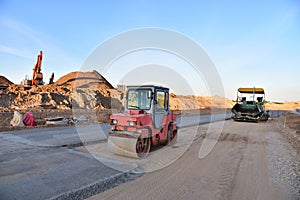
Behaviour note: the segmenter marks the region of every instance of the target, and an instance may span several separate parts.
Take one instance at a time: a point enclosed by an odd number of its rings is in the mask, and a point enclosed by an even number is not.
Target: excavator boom
[[[43,83],[43,74],[41,72],[42,59],[43,53],[41,50],[37,58],[37,61],[33,69],[32,85],[42,85]]]

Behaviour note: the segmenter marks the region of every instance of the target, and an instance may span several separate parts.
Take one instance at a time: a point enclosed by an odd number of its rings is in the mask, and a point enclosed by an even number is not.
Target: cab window
[[[156,96],[156,111],[168,110],[168,93],[167,93],[163,91],[157,91]]]

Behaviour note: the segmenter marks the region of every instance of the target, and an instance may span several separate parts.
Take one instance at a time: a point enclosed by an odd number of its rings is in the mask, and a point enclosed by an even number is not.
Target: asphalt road
[[[107,134],[109,130],[110,126],[109,124],[92,124],[88,125],[73,126],[61,127],[57,127],[37,129],[29,129],[5,132],[0,132],[0,137],[6,140],[23,144],[30,145],[38,147],[60,147],[64,146],[69,147],[80,145],[82,141],[86,142],[90,142],[101,141],[107,139]],[[227,113],[225,114],[204,115],[196,116],[182,116],[177,118],[177,124],[179,128],[198,125],[223,120],[230,119],[232,113]],[[285,111],[270,111],[271,117],[278,117]]]
[[[191,200],[206,199],[229,200],[276,199],[280,200],[285,199],[300,199],[300,158],[296,151],[283,137],[280,132],[281,125],[285,122],[282,118],[259,123],[236,122],[232,120],[225,121],[224,127],[216,145],[208,155],[203,158],[199,158],[199,149],[209,137],[206,135],[209,124],[202,125],[198,127],[196,135],[192,143],[185,153],[163,168],[149,172],[139,178],[89,198],[91,200],[121,199],[125,200],[138,199],[151,200],[156,199],[169,200],[167,199],[178,200],[187,199]],[[156,165],[164,161],[167,157],[171,157],[177,149],[181,148],[185,145],[184,138],[180,138],[175,146],[168,146],[151,153],[152,160]],[[185,134],[189,133],[191,128],[181,128],[180,131],[186,131]],[[143,168],[149,165],[140,165]],[[151,165],[151,157],[149,162]]]
[[[13,142],[0,138],[1,163],[0,178],[0,199],[33,199],[46,199],[51,198],[66,192],[101,180],[105,177],[112,177],[119,174],[119,172],[105,166],[96,160],[91,156],[87,154],[79,154],[71,149],[65,148],[52,148],[38,147],[21,144],[17,142]]]
[[[0,133],[0,199],[70,199],[77,198],[82,199],[103,191],[141,175],[139,174],[131,173],[131,170],[135,170],[134,167],[124,172],[113,169],[104,165],[87,152],[74,150],[74,147],[82,145],[82,139],[87,142],[100,144],[104,142],[107,137],[107,133],[110,127],[108,124],[96,124],[90,125],[47,128],[22,130]],[[224,115],[217,114],[212,116],[208,115],[196,116],[184,116],[177,119],[178,126],[182,128],[194,125],[198,125],[230,118],[231,114]],[[84,133],[84,138],[77,133],[79,132]],[[120,161],[120,165],[125,164]]]
[[[89,125],[84,125],[61,127],[57,127],[37,129],[29,129],[5,132],[0,132],[0,137],[6,140],[23,144],[39,147],[70,147],[74,146],[79,145],[83,142],[93,142],[105,140],[107,139],[107,133],[109,132],[110,126],[109,124],[91,124]],[[192,116],[188,116],[178,117],[177,121],[178,127],[184,127],[196,125],[203,124],[215,121],[218,121],[230,118],[231,114],[218,114],[210,115]]]
[[[78,197],[83,198],[129,180],[140,175],[130,173],[130,170],[123,172],[107,167],[97,160],[89,153],[74,151],[73,147],[82,145],[82,139],[86,142],[94,143],[103,141],[105,142],[110,125],[108,124],[94,124],[90,125],[44,128],[28,129],[0,133],[0,199],[32,199],[67,198]],[[192,117],[184,117],[178,118],[178,126],[183,126],[193,125],[210,122],[212,116],[194,116]],[[212,120],[223,120],[221,114]]]

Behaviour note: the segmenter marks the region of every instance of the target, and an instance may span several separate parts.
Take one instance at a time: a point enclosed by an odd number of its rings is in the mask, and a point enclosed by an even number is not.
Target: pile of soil
[[[37,86],[33,86],[28,89],[19,84],[14,84],[5,77],[0,75],[0,84],[5,85],[5,87],[0,88],[0,113],[7,112],[12,113],[16,110],[21,112],[30,111],[38,113],[40,109],[44,112],[51,111],[51,116],[57,109],[58,113],[63,113],[59,111],[71,111],[76,109],[103,110],[111,110],[114,112],[121,112],[124,108],[126,96],[125,91],[116,89],[100,74],[96,70],[89,72],[72,72],[65,75],[60,78],[53,84],[49,84]],[[203,115],[218,111],[230,110],[234,104],[232,100],[217,96],[208,97],[191,95],[189,96],[170,94],[170,106],[171,110],[187,111],[187,113],[193,113],[194,110],[197,114],[200,109]],[[290,110],[300,106],[300,102],[292,102],[284,104],[272,103],[273,102],[266,104],[266,109],[273,110]]]
[[[14,83],[9,80],[4,76],[0,75],[0,87],[6,87],[12,84]]]
[[[265,109],[268,110],[287,110],[285,111],[293,110],[300,107],[300,102],[287,102],[283,103],[275,102],[269,102],[265,104]]]
[[[73,108],[84,109],[108,109],[121,110],[124,108],[125,98],[124,90],[117,90],[100,74],[95,70],[91,72],[72,72],[65,75],[60,78],[53,84],[49,85],[33,86],[28,90],[21,85],[8,82],[8,86],[6,90],[0,90],[0,110],[5,111],[12,111],[17,110],[22,111],[34,109],[60,109],[69,110]],[[221,109],[230,108],[234,105],[231,100],[216,96],[211,97],[189,96],[170,94],[170,106],[172,110],[211,110],[212,107]],[[6,80],[4,76],[2,80]]]
[[[80,88],[92,88],[92,87],[104,89],[114,89],[114,87],[99,73],[95,70],[91,71],[93,72],[72,72],[65,75],[58,79],[55,83],[56,85],[63,86],[68,86]]]
[[[171,94],[170,97],[170,106],[171,110],[211,110],[212,108],[217,109],[228,109],[233,107],[234,103],[232,100],[227,99],[223,97],[215,96],[210,97],[204,96],[196,96],[190,95],[186,96],[180,95]]]
[[[33,86],[29,89],[19,84],[9,84],[7,88],[3,90],[0,90],[0,110],[9,112],[16,110],[22,111],[36,109],[58,109],[69,110],[73,108],[86,109],[94,108],[97,109],[110,109],[112,101],[117,108],[122,108],[122,103],[117,99],[121,99],[121,94],[117,90],[113,89],[112,85],[102,76],[98,72],[94,71],[92,72],[72,72],[62,77],[53,84]]]

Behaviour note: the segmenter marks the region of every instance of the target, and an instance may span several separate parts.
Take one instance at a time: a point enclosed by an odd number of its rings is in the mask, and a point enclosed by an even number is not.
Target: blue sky
[[[234,99],[239,86],[247,86],[265,87],[267,99],[274,101],[300,101],[300,4],[298,0],[266,1],[181,1],[138,0],[108,1],[73,1],[69,0],[61,1],[29,1],[0,0],[0,74],[18,84],[27,74],[31,75],[39,50],[44,52],[42,71],[47,83],[53,71],[56,75],[55,79],[69,72],[79,70],[83,62],[94,49],[105,40],[122,32],[138,28],[149,27],[156,27],[174,30],[187,36],[199,44],[207,53],[213,61],[222,79],[226,97]],[[107,78],[114,85],[118,83],[114,80]]]

